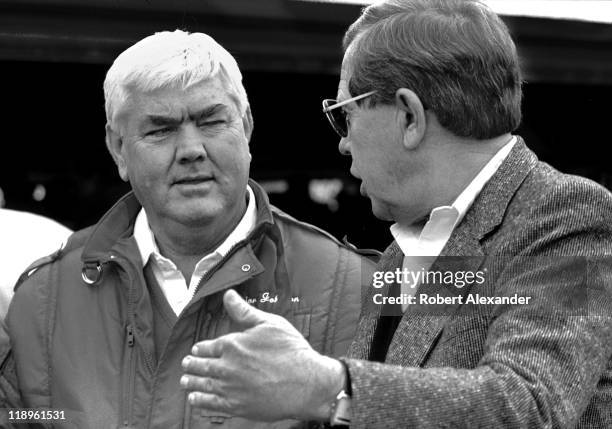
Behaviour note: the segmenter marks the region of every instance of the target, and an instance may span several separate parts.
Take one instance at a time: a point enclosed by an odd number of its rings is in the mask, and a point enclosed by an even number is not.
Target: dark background
[[[286,0],[205,2],[180,2],[172,6],[154,2],[100,0],[91,2],[62,0],[26,1],[18,3],[0,1],[0,26],[1,108],[0,185],[7,208],[31,211],[49,216],[76,230],[94,222],[129,188],[120,181],[104,143],[104,106],[102,82],[112,59],[130,44],[156,30],[180,28],[209,33],[233,53],[242,69],[256,125],[251,144],[253,159],[250,175],[270,189],[272,202],[294,216],[321,226],[340,238],[345,235],[358,246],[382,249],[391,240],[387,224],[372,218],[369,201],[359,196],[358,185],[348,174],[349,160],[337,152],[338,139],[319,110],[321,99],[335,97],[341,56],[340,42],[344,29],[359,14],[358,6],[313,4]],[[612,109],[612,32],[609,25],[568,21],[512,17],[506,19],[517,42],[526,73],[522,125],[518,132],[539,157],[562,171],[585,176],[612,188],[612,167],[607,158]],[[312,180],[336,180],[343,185],[335,203],[323,204],[313,201],[308,190]]]

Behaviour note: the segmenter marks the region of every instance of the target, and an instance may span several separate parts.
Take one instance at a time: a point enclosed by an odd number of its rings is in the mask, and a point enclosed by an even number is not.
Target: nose
[[[340,153],[343,155],[349,156],[351,155],[349,143],[347,137],[342,137],[339,142],[338,148]]]
[[[198,161],[204,160],[207,156],[205,145],[205,140],[199,128],[194,124],[183,124],[177,138],[177,158],[179,162],[183,164]]]

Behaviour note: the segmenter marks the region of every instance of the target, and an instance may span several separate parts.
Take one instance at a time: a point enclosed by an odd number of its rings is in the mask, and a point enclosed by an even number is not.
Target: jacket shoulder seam
[[[342,247],[346,247],[344,243],[343,243],[331,234],[324,230],[311,224],[304,222],[298,220],[274,206],[271,206],[271,210],[275,218],[279,218],[283,221],[321,235],[324,237],[329,239],[339,246]]]

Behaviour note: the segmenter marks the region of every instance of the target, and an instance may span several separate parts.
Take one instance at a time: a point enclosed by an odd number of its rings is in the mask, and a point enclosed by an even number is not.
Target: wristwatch
[[[330,426],[346,426],[350,425],[350,415],[351,397],[343,388],[337,396],[332,406],[330,418]]]

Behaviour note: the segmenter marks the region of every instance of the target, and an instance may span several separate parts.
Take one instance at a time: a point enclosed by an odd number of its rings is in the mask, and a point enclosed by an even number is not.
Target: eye
[[[203,127],[220,125],[225,123],[225,120],[217,119],[215,120],[213,120],[203,121],[198,124],[198,126]]]
[[[341,110],[341,114],[343,117],[348,127],[350,124],[350,112],[342,108]]]
[[[171,132],[173,128],[169,127],[162,127],[164,128],[160,128],[146,132],[145,135],[146,136],[158,137],[163,136]]]

